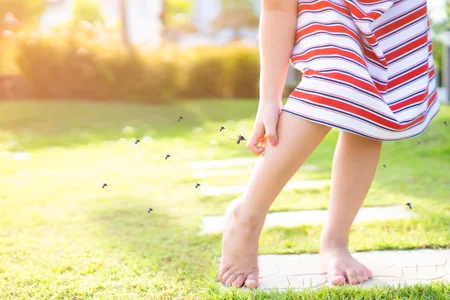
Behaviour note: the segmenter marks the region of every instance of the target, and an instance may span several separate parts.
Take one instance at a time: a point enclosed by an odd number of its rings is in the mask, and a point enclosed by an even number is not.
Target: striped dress
[[[302,81],[292,93],[283,108],[284,111],[308,120],[377,140],[399,140],[413,137],[423,133],[439,110],[440,106],[437,95],[430,29],[426,0],[298,0],[298,16],[296,41],[291,58],[292,65],[303,73]]]

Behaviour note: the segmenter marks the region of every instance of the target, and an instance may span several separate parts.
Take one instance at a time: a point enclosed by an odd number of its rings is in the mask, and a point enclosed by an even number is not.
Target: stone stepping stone
[[[266,218],[264,228],[268,228],[280,226],[287,227],[293,227],[301,225],[314,225],[326,223],[327,215],[327,210],[306,210],[302,211],[280,212],[269,213]],[[406,206],[386,206],[382,207],[362,207],[355,218],[355,223],[370,221],[380,221],[394,219],[403,219],[415,216],[413,212],[409,211]],[[207,234],[222,233],[224,228],[225,216],[209,216],[202,219],[202,234]]]
[[[252,168],[246,167],[245,168],[233,169],[210,170],[204,170],[194,171],[193,173],[193,177],[201,179],[205,178],[216,177],[220,176],[221,177],[229,177],[246,174],[250,174],[252,170]]]
[[[1,153],[2,156],[7,157],[13,158],[15,160],[20,161],[24,161],[29,159],[31,155],[27,152],[16,152],[14,153],[12,152],[5,151]]]
[[[191,163],[191,169],[195,171],[207,170],[228,169],[239,167],[249,166],[253,167],[257,160],[257,158],[235,158],[237,159],[223,160],[201,161]],[[310,165],[303,165],[299,170],[312,171],[316,171],[321,169],[318,166],[309,164]],[[215,171],[210,171],[213,172]]]
[[[414,285],[418,283],[428,284],[434,281],[450,281],[450,249],[434,250],[427,249],[425,250],[391,251],[380,251],[360,252],[352,253],[354,257],[360,261],[372,270],[374,277],[370,280],[362,284],[357,284],[363,288],[387,286],[397,287],[407,285]],[[260,285],[257,289],[264,290],[282,290],[293,289],[297,290],[310,289],[316,289],[322,286],[332,286],[327,283],[325,275],[320,268],[320,258],[319,254],[302,254],[300,255],[263,255],[259,256],[260,277]]]
[[[223,160],[203,161],[195,162],[191,163],[191,169],[194,170],[221,169],[235,167],[239,167],[243,166],[254,165],[256,161],[256,158],[235,158],[237,159]]]
[[[194,171],[193,172],[193,177],[199,178],[200,179],[220,176],[221,177],[230,177],[238,175],[250,174],[253,168],[253,164],[251,165],[246,166],[248,165],[243,166],[240,168],[218,169],[214,169],[210,170],[208,169],[204,170],[202,169]],[[320,169],[318,166],[312,165],[304,165],[301,167],[301,171],[316,171]]]
[[[201,191],[206,195],[216,195],[235,194],[244,193],[247,189],[247,185],[236,185],[232,186],[204,186]],[[305,180],[303,181],[294,181],[290,182],[285,186],[283,190],[308,189],[321,188],[326,187],[330,185],[330,180]]]

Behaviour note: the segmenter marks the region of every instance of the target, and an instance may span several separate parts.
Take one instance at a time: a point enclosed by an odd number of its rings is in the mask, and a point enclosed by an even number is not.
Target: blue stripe
[[[428,30],[425,31],[408,40],[408,42],[412,42],[421,38],[426,35],[428,35]],[[397,50],[402,47],[405,46],[405,43],[400,43],[399,45],[388,50],[384,51],[382,51],[386,54],[388,54],[392,52]],[[429,41],[427,44],[428,45]]]
[[[393,31],[388,34],[384,35],[384,36],[379,38],[379,41],[381,41],[397,33],[402,30],[405,30],[405,28],[411,27],[411,26],[424,20],[425,19],[426,19],[429,17],[426,15],[418,19],[413,22],[409,23],[406,25],[402,27],[397,29],[398,30]]]
[[[423,49],[424,48],[428,47],[428,45],[423,45],[425,46],[419,47],[410,52],[389,62],[390,63],[392,64],[397,62],[397,61],[402,59],[406,57],[404,56],[409,56]]]
[[[375,123],[369,120],[353,114],[344,110],[340,110],[330,107],[326,106],[313,102],[309,102],[291,95],[289,98],[300,102],[307,103],[307,104],[319,107],[323,109],[341,113],[355,118],[371,124],[378,127],[383,128],[390,131],[395,131],[386,127],[387,128],[385,128],[377,123]],[[395,119],[387,118],[378,114],[379,113],[374,113],[377,115],[381,117],[382,118],[388,119],[391,121],[396,122],[396,120]],[[372,111],[366,108],[363,108],[364,109],[368,111]],[[315,93],[315,92],[311,94],[319,94],[320,96],[320,93]],[[353,105],[361,108],[359,105]],[[332,97],[337,99],[339,99],[336,97]],[[349,102],[347,101],[343,101],[347,103]]]
[[[304,76],[307,78],[319,78],[324,80],[327,81],[335,83],[339,85],[345,86],[350,88],[356,90],[361,93],[371,97],[372,98],[376,99],[382,102],[384,102],[382,98],[377,95],[367,91],[367,90],[358,87],[358,86],[347,83],[330,78],[324,77],[315,74],[313,75]],[[352,77],[359,78],[357,77],[352,75]],[[334,95],[333,98],[335,98]]]
[[[329,127],[336,128],[356,134],[364,137],[376,140],[385,141],[393,141],[409,139],[418,136],[428,129],[428,128],[431,123],[431,122],[440,111],[440,107],[439,107],[435,114],[429,119],[429,121],[423,129],[423,130],[416,134],[409,136],[401,138],[390,139],[386,138],[381,138],[370,136],[360,132],[357,132],[347,127],[345,127],[318,120],[313,118],[307,117],[307,116],[292,112],[282,107],[282,111],[284,111],[288,113],[308,120],[313,122],[318,123],[329,126]],[[425,118],[424,120],[409,128],[406,130],[409,130],[415,127],[420,125],[427,120]],[[439,102],[436,99],[434,104],[428,108],[427,112]]]
[[[413,66],[410,67],[410,68],[402,70],[400,73],[392,77],[388,78],[388,82],[393,80],[404,75],[409,72],[415,69],[417,69],[423,66],[424,65],[428,65],[429,58],[427,57],[426,59]],[[413,77],[412,79],[414,79]]]

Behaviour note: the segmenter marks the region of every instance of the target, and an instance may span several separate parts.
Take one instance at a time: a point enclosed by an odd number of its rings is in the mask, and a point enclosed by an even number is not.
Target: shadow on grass
[[[158,139],[164,139],[181,138],[191,133],[193,129],[212,123],[222,124],[230,120],[238,121],[245,119],[253,119],[256,113],[257,101],[252,100],[240,101],[205,100],[203,101],[190,101],[168,105],[149,105],[121,103],[111,103],[52,101],[39,102],[33,101],[24,101],[4,102],[0,103],[1,112],[0,125],[0,140],[12,151],[41,148],[51,146],[71,147],[85,144],[117,140],[121,138],[140,138],[147,136]],[[183,120],[178,121],[179,116],[183,116]]]
[[[149,214],[141,209],[146,198],[129,198],[126,202],[130,204],[125,207],[117,207],[109,209],[101,209],[92,211],[88,217],[88,222],[98,227],[102,234],[102,239],[108,247],[119,253],[123,264],[151,270],[153,274],[163,274],[174,278],[181,283],[186,280],[193,281],[208,278],[211,273],[211,269],[215,262],[215,256],[219,253],[220,237],[197,236],[197,227],[191,225],[198,222],[198,218],[191,216],[187,210],[176,213],[170,212],[170,203],[155,203],[154,210]]]

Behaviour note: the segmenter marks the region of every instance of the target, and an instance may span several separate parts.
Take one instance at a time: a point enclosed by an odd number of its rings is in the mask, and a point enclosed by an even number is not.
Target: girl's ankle
[[[324,228],[321,233],[320,246],[321,252],[322,250],[335,249],[348,249],[349,239],[349,233],[344,230],[340,230],[336,228],[330,228],[324,227]]]
[[[232,203],[230,208],[230,212],[234,220],[241,224],[240,225],[253,230],[262,229],[265,219],[267,213],[257,211],[257,210],[249,208],[240,198],[239,200]]]

